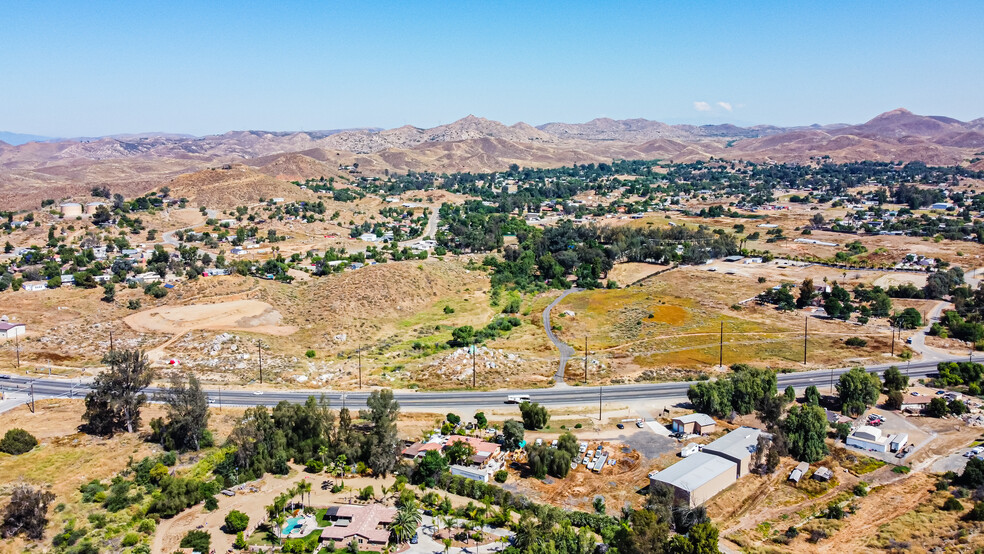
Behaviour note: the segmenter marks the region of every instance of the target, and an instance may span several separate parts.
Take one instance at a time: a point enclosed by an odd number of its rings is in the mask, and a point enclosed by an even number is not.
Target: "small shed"
[[[809,469],[809,464],[806,462],[801,462],[794,468],[790,475],[788,479],[797,483],[798,483]]]
[[[812,478],[819,481],[829,481],[833,476],[833,471],[826,467],[820,467],[813,473]]]
[[[893,452],[897,452],[904,448],[908,440],[908,435],[904,433],[900,433],[892,437],[890,444],[890,450]]]
[[[701,413],[695,413],[673,418],[672,423],[672,431],[679,433],[696,434],[700,435],[709,434],[715,431],[716,423],[709,415]]]

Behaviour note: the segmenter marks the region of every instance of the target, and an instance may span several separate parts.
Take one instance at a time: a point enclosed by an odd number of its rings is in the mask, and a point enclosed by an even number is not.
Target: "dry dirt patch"
[[[157,333],[183,333],[193,329],[226,330],[243,330],[279,336],[289,335],[295,331],[295,327],[279,325],[283,316],[269,304],[255,300],[238,300],[223,303],[154,308],[136,313],[123,319],[135,331]]]

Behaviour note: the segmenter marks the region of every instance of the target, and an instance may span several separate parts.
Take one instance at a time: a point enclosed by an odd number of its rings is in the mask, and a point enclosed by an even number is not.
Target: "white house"
[[[43,281],[29,281],[22,284],[22,289],[26,291],[39,291],[47,289],[47,284]]]
[[[22,323],[18,323],[0,322],[0,338],[9,339],[24,335],[26,332],[26,326]]]

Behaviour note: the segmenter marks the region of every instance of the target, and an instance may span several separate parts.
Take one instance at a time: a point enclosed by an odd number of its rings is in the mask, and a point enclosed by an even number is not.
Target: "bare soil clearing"
[[[196,304],[184,306],[163,307],[142,311],[124,318],[124,322],[136,331],[151,333],[182,333],[195,329],[224,330],[246,330],[259,333],[275,335],[288,335],[295,331],[293,327],[279,325],[282,319],[282,315],[268,303],[255,300],[238,300],[213,304]]]

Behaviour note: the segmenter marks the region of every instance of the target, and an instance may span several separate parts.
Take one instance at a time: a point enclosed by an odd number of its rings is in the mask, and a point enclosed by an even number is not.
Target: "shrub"
[[[508,477],[508,471],[504,470],[499,470],[495,472],[494,477],[495,481],[499,483],[505,483]]]
[[[179,547],[184,548],[190,548],[199,552],[209,552],[210,548],[210,540],[211,540],[209,532],[200,530],[191,530],[181,539]]]
[[[910,472],[912,470],[907,466],[896,466],[891,470],[895,473],[902,474],[906,474]]]
[[[205,498],[204,505],[204,509],[207,511],[213,511],[218,509],[218,504],[217,500],[215,496],[209,496]]]
[[[125,535],[121,542],[121,546],[128,547],[136,545],[140,540],[140,535],[136,533],[130,532]]]
[[[232,510],[225,518],[226,533],[236,533],[244,531],[247,529],[249,522],[249,517],[243,512],[236,510]]]
[[[967,520],[972,521],[984,521],[984,502],[976,502],[970,512],[965,516]]]
[[[946,500],[942,506],[942,510],[947,511],[962,511],[964,507],[959,500],[952,496]]]
[[[305,470],[310,473],[321,473],[324,469],[324,465],[321,460],[315,459],[311,459],[306,462],[305,466]]]
[[[27,431],[19,428],[14,428],[7,431],[0,443],[0,452],[2,452],[14,455],[19,455],[28,452],[34,448],[38,443],[37,439]]]
[[[868,484],[863,481],[854,486],[853,493],[857,496],[862,497],[867,496],[868,492],[869,492],[868,488]]]
[[[580,429],[582,428],[582,424],[580,423],[576,423],[574,427],[576,429]]]
[[[234,544],[234,548],[242,550],[247,548],[247,544],[243,532],[238,532]]]
[[[851,337],[845,340],[845,345],[853,347],[863,347],[867,346],[867,341],[858,337]]]
[[[317,355],[316,354],[315,350],[311,349],[310,349],[305,352],[305,356],[308,358],[313,358]]]

